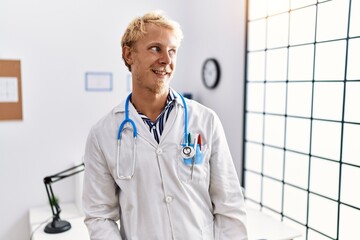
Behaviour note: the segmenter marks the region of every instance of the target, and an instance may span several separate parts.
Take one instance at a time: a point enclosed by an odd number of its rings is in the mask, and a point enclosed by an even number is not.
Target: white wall
[[[72,166],[76,161],[80,161],[89,129],[96,121],[124,98],[126,93],[126,79],[127,71],[121,60],[120,38],[126,25],[133,17],[154,9],[162,9],[170,16],[181,23],[185,34],[185,38],[179,55],[177,73],[173,83],[174,88],[180,91],[192,91],[196,99],[216,110],[223,121],[236,165],[240,170],[242,117],[243,62],[244,46],[244,1],[227,1],[225,5],[221,0],[179,1],[154,0],[150,1],[129,1],[123,2],[112,0],[102,1],[86,0],[51,2],[43,0],[0,0],[0,59],[20,59],[22,72],[23,121],[0,121],[0,188],[2,192],[0,208],[0,239],[15,240],[29,239],[28,208],[47,204],[46,193],[42,181],[43,177]],[[213,91],[206,90],[201,83],[200,72],[204,59],[211,56],[217,57],[222,65],[222,81],[218,89]],[[114,90],[110,92],[84,92],[84,75],[86,71],[108,71],[114,74]],[[74,179],[70,178],[52,185],[63,202],[74,201]],[[229,106],[237,106],[235,113],[229,111]]]

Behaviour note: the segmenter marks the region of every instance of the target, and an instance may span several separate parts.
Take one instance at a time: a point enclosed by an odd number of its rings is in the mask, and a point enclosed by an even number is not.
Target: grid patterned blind
[[[360,239],[360,0],[248,0],[246,80],[245,84],[244,165],[243,182],[245,187],[247,204],[262,210],[298,229],[302,232],[302,239],[319,240],[339,239],[344,240]]]

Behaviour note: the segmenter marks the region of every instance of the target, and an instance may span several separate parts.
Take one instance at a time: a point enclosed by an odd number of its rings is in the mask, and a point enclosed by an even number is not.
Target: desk
[[[258,240],[262,239],[273,240],[287,240],[296,238],[301,236],[301,232],[289,226],[282,222],[277,220],[270,216],[258,210],[251,208],[247,208],[248,235],[249,240]]]
[[[63,233],[55,234],[49,234],[44,232],[45,223],[42,223],[52,215],[50,207],[48,206],[30,209],[29,214],[29,220],[31,232],[35,231],[32,240],[90,240],[87,229],[83,221],[84,217],[75,204],[70,203],[68,204],[61,204],[62,210],[61,215],[61,219],[69,221],[72,226],[70,230]],[[272,217],[255,209],[247,208],[247,216],[249,240],[258,240],[262,239],[275,240],[284,240],[293,239],[302,236],[300,232],[275,219]]]

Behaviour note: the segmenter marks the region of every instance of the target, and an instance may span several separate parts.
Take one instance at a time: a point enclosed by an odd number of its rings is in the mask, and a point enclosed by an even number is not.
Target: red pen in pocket
[[[202,147],[202,141],[200,133],[198,136],[197,142],[199,145],[200,151]]]

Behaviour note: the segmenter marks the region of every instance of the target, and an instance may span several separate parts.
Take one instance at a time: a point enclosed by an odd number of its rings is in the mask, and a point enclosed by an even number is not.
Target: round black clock
[[[220,77],[220,66],[218,61],[214,58],[209,58],[205,60],[205,61],[202,68],[202,79],[205,86],[210,89],[214,89],[219,83]]]

